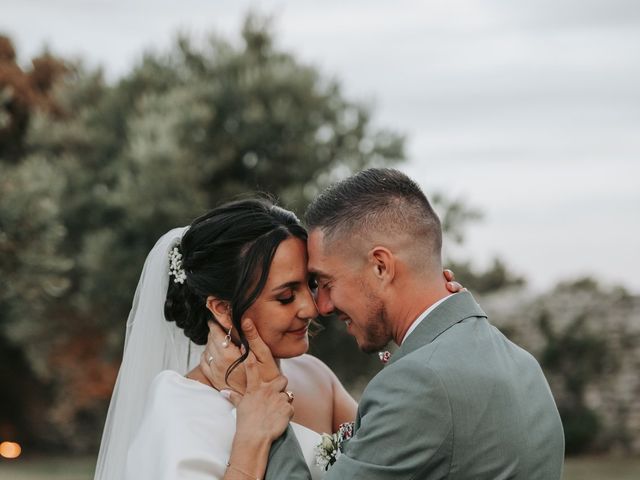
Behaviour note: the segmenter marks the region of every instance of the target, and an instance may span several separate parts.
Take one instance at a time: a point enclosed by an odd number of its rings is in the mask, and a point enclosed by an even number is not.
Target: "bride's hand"
[[[234,368],[225,383],[226,373],[228,369],[241,355],[241,350],[232,342],[226,340],[226,333],[217,322],[209,321],[209,332],[206,346],[200,360],[200,367],[202,371],[207,378],[216,389],[221,390],[230,388],[235,391],[244,394],[246,387],[246,377],[244,368]]]
[[[223,392],[236,407],[236,430],[227,469],[224,478],[262,478],[266,469],[270,445],[285,431],[294,412],[292,405],[293,393],[284,391],[287,385],[287,378],[282,376],[268,346],[261,339],[252,321],[246,318],[242,323],[243,332],[248,342],[250,351],[242,366],[246,377],[246,392],[242,395],[228,390]]]
[[[278,365],[273,357],[270,348],[264,343],[257,330],[253,321],[248,318],[242,319],[242,329],[249,346],[249,350],[254,353],[258,372],[261,380],[265,382],[272,380],[280,376],[280,371]]]
[[[459,282],[455,281],[455,277],[453,272],[448,269],[443,270],[443,274],[446,280],[446,288],[452,293],[457,293],[461,291],[467,291],[467,289],[462,286]]]
[[[237,407],[236,428],[236,439],[247,437],[267,440],[271,442],[278,438],[285,431],[294,412],[291,402],[292,398],[285,390],[288,382],[287,378],[279,374],[269,381],[264,381],[261,377],[259,361],[254,353],[250,352],[247,358],[243,363],[247,381],[245,395],[240,395],[235,392],[227,391],[229,400]]]
[[[225,377],[228,367],[242,355],[240,349],[231,342],[224,348],[223,344],[226,334],[216,322],[209,322],[210,331],[207,344],[200,361],[200,368],[212,385],[219,390],[230,388],[242,395],[245,391],[247,383],[245,369],[238,367],[233,369],[225,383]],[[249,345],[249,350],[255,354],[257,368],[262,381],[270,381],[281,375],[277,364],[273,357],[269,348],[260,337],[252,320],[247,318],[242,321],[243,332]]]

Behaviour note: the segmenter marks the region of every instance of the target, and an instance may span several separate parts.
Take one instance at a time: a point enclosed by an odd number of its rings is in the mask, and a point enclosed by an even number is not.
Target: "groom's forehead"
[[[318,259],[322,257],[326,254],[325,250],[324,233],[319,228],[315,228],[309,233],[307,241],[307,247],[309,258]]]
[[[317,277],[321,278],[325,277],[330,277],[330,274],[328,270],[326,262],[313,257],[310,253],[308,257],[307,269],[309,273]]]
[[[308,255],[308,268],[311,273],[320,276],[330,276],[329,268],[332,252],[325,248],[324,233],[319,229],[313,229],[309,235],[307,243]]]

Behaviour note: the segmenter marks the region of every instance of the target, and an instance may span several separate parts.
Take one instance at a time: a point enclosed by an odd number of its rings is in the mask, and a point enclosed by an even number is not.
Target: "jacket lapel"
[[[461,292],[451,296],[428,314],[391,357],[389,361],[386,365],[388,366],[406,355],[423,346],[430,343],[452,326],[469,317],[482,317],[486,318],[487,316],[469,292]]]

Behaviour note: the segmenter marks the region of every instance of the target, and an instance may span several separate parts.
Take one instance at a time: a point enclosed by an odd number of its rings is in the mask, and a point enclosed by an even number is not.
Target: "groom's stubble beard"
[[[363,331],[364,337],[359,347],[364,353],[373,353],[382,350],[392,340],[392,335],[388,323],[388,319],[386,309],[383,301],[370,291],[366,291],[367,302],[370,306],[368,311],[367,318]]]

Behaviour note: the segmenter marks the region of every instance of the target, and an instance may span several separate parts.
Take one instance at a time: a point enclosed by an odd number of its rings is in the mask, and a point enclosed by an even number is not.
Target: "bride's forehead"
[[[277,274],[285,274],[303,271],[306,272],[307,254],[305,242],[302,239],[295,238],[289,238],[280,243],[275,253],[270,266],[270,277]]]
[[[277,248],[272,261],[272,265],[276,263],[298,262],[302,262],[306,261],[307,253],[306,243],[303,240],[296,237],[291,237],[282,241]]]

